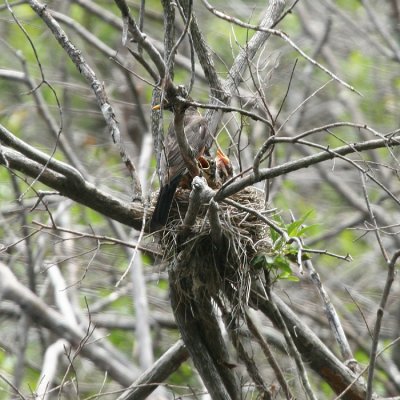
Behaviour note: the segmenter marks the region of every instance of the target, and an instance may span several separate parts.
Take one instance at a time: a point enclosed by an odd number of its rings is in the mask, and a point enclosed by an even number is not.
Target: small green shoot
[[[299,278],[293,274],[292,265],[298,261],[298,249],[296,244],[286,240],[282,235],[271,227],[270,230],[270,235],[272,242],[271,253],[261,252],[255,255],[252,260],[251,263],[254,268],[267,270],[271,274],[271,278],[273,282],[280,280],[299,281]],[[288,224],[285,224],[282,218],[278,215],[275,219],[279,227],[286,233],[288,238],[296,238],[301,239],[315,227],[303,225],[312,212],[311,210],[299,219]],[[310,255],[302,253],[302,261],[310,259]]]

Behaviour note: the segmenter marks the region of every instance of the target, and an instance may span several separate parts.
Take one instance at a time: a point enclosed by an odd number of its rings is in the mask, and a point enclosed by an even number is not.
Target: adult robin
[[[175,105],[170,103],[166,103],[163,108],[174,112],[174,121],[170,124],[161,157],[160,164],[160,189],[156,205],[151,219],[150,226],[151,232],[162,228],[166,224],[176,189],[180,184],[184,176],[187,171],[185,162],[182,156],[178,143],[175,130],[175,125],[178,119],[183,117],[184,132],[188,143],[191,148],[193,157],[197,160],[205,154],[207,154],[212,142],[206,119],[200,114],[196,107],[182,103]],[[155,109],[160,108],[160,106],[156,106]]]

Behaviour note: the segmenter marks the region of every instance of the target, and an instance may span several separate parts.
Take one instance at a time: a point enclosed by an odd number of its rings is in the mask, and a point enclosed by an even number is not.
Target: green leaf
[[[310,215],[313,211],[314,210],[310,210],[300,218],[297,220],[288,225],[287,226],[287,232],[289,235],[290,236],[299,236],[300,227],[303,225],[306,220]]]
[[[288,276],[286,280],[293,282],[300,282],[300,279],[296,276],[292,274],[293,275]]]
[[[276,256],[274,260],[273,265],[274,268],[278,268],[282,270],[290,273],[292,272],[290,266],[288,259],[286,257],[279,255],[277,256]]]
[[[271,226],[270,231],[270,236],[273,243],[277,242],[281,237],[279,233],[274,229]]]
[[[302,225],[302,221],[301,220],[297,220],[287,225],[287,232],[289,236],[297,236],[297,229]]]
[[[269,265],[274,262],[274,257],[266,253],[258,253],[252,258],[251,263],[251,264],[253,267],[258,269],[265,268]]]
[[[312,224],[314,225],[309,225],[301,227],[301,229],[299,230],[297,235],[300,237],[302,237],[308,233],[314,231],[318,225],[316,224]]]
[[[299,282],[300,280],[299,278],[291,273],[287,272],[282,272],[282,273],[278,275],[277,279],[281,280],[285,280],[295,282]]]

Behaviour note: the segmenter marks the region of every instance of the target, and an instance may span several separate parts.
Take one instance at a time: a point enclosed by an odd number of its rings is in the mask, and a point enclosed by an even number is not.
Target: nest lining
[[[190,191],[178,189],[171,209],[168,223],[161,236],[161,244],[163,248],[164,258],[170,265],[170,271],[173,271],[175,286],[178,286],[182,296],[195,300],[204,295],[214,297],[228,290],[235,299],[235,307],[243,303],[247,303],[251,282],[260,273],[251,266],[251,260],[258,252],[268,252],[272,249],[267,226],[257,215],[241,210],[229,204],[221,202],[219,214],[222,232],[222,240],[217,248],[211,237],[211,228],[207,215],[208,209],[207,205],[202,206],[194,224],[189,233],[185,235],[184,242],[180,237],[182,224],[188,205]],[[264,200],[260,191],[253,187],[249,187],[230,197],[234,201],[259,213],[264,213]]]
[[[220,218],[224,231],[230,231],[235,234],[243,235],[254,244],[261,240],[267,238],[267,234],[268,230],[264,222],[259,219],[256,215],[239,209],[234,206],[223,202],[219,203],[220,211]],[[178,226],[182,224],[186,212],[188,208],[188,204],[190,191],[188,190],[178,189],[170,212],[169,221],[165,232],[169,233],[175,231]],[[260,191],[253,187],[249,187],[236,194],[229,197],[234,201],[249,209],[251,209],[259,213],[264,213],[264,200]],[[210,229],[207,217],[205,219],[208,209],[208,205],[203,205],[200,210],[196,222],[191,230],[193,235],[199,234]]]

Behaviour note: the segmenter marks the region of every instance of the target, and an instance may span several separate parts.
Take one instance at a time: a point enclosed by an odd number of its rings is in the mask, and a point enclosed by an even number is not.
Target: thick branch
[[[184,221],[184,226],[189,229],[195,222],[200,206],[208,202],[214,194],[215,192],[207,186],[207,183],[205,179],[201,177],[194,177],[192,184],[192,191],[190,197],[189,205]]]
[[[292,337],[298,350],[311,368],[323,378],[333,389],[338,394],[347,388],[353,381],[355,376],[351,370],[345,366],[331,352],[311,330],[304,322],[300,320],[290,308],[277,296],[272,293],[274,303],[278,308]],[[252,292],[252,299],[258,306],[261,311],[267,316],[279,327],[279,322],[270,303],[264,298],[262,294],[256,294]],[[346,400],[363,400],[365,397],[365,387],[357,380],[343,398]]]
[[[99,190],[95,186],[84,180],[77,170],[55,159],[51,159],[45,172],[39,177],[39,181],[60,192],[60,194],[78,202],[135,229],[141,229],[144,209],[140,206],[129,204]],[[230,181],[215,195],[215,201],[220,201],[257,182],[283,175],[341,156],[367,150],[399,145],[400,137],[397,135],[389,139],[379,139],[356,143],[331,149],[293,161],[271,168],[260,169],[258,179],[253,172],[237,181]],[[13,169],[20,171],[33,178],[38,177],[49,158],[46,154],[35,149],[17,138],[0,125],[0,138],[2,143],[17,148],[19,152],[10,149],[2,148],[3,157],[0,157],[0,164],[8,165]],[[25,158],[21,153],[27,156]]]
[[[196,161],[193,155],[193,152],[189,144],[185,133],[184,118],[184,110],[175,110],[174,113],[174,128],[181,155],[190,174],[194,177],[199,175],[199,169],[197,165]]]
[[[154,364],[154,365],[144,372],[117,400],[130,400],[147,398],[157,387],[162,382],[178,369],[183,362],[186,361],[189,355],[183,342],[179,340],[158,359]]]
[[[164,59],[165,64],[168,69],[169,76],[173,79],[174,75],[174,58],[175,54],[171,52],[174,46],[175,32],[175,13],[174,4],[168,0],[163,0],[161,1],[164,11]]]
[[[30,159],[39,163],[43,166],[47,164],[49,168],[64,175],[66,177],[73,183],[80,184],[85,180],[79,171],[67,164],[49,157],[48,155],[44,153],[20,139],[7,130],[4,126],[0,125],[0,143],[3,145],[10,146]]]
[[[216,319],[209,294],[199,288],[195,288],[196,284],[192,279],[185,275],[185,270],[196,269],[201,261],[195,257],[190,258],[188,254],[179,257],[182,261],[176,263],[175,267],[171,269],[169,275],[171,304],[177,324],[194,364],[213,400],[235,400],[240,398],[240,391],[238,381],[229,361],[229,355]],[[185,249],[190,253],[189,247]]]
[[[74,46],[46,6],[35,0],[29,0],[30,6],[47,25],[60,45],[65,51],[78,70],[85,79],[94,93],[106,123],[109,129],[113,142],[118,146],[121,157],[131,175],[133,182],[134,197],[141,198],[141,187],[139,179],[137,175],[135,166],[123,147],[120,131],[116,120],[114,111],[109,101],[103,84],[98,80],[95,73],[86,61],[79,50]]]
[[[221,188],[221,190],[215,195],[215,200],[219,201],[236,193],[248,186],[260,181],[287,174],[291,172],[306,168],[315,164],[318,164],[325,161],[333,159],[339,156],[344,156],[353,153],[362,152],[368,150],[400,145],[400,136],[397,135],[388,139],[379,139],[356,143],[331,149],[328,146],[325,151],[293,161],[288,162],[272,168],[268,168],[260,169],[258,178],[254,173],[252,173],[236,182],[232,181]]]
[[[217,98],[221,100],[226,100],[224,97],[225,95],[212,58],[205,40],[202,34],[198,25],[197,20],[193,12],[191,16],[190,27],[190,32],[193,38],[193,44],[200,63],[210,86],[211,96]],[[190,7],[189,6],[190,3],[189,0],[180,0],[187,18],[190,18],[189,11]]]
[[[71,324],[58,312],[51,308],[32,292],[19,282],[15,276],[5,264],[0,263],[0,298],[12,301],[17,304],[38,324],[45,327],[61,338],[65,339],[85,357],[89,359],[99,368],[107,372],[118,382],[127,387],[135,378],[138,374],[138,370],[132,365],[122,363],[109,352],[98,342],[86,343],[90,331],[86,332],[81,328]]]
[[[10,168],[21,172],[33,178],[37,178],[40,174],[39,181],[56,190],[62,195],[71,199],[117,221],[140,230],[142,226],[143,213],[144,211],[143,207],[136,204],[130,204],[100,190],[94,185],[84,180],[78,181],[71,178],[49,167],[44,169],[43,165],[24,156],[20,153],[14,150],[2,147],[0,155],[0,164],[6,165]],[[53,159],[52,162],[60,169],[62,163]]]

